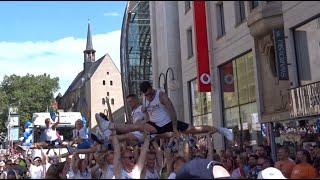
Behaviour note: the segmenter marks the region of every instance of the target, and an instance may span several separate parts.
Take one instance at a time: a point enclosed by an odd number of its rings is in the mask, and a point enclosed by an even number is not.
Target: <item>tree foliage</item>
[[[35,76],[30,74],[28,74],[24,76],[10,75],[12,76],[5,76],[1,83],[0,90],[0,131],[7,128],[3,126],[6,120],[7,122],[8,110],[9,105],[18,107],[19,111],[20,123],[22,126],[26,120],[30,120],[33,113],[38,112],[45,112],[49,108],[51,104],[54,100],[54,94],[59,88],[59,77],[52,78],[47,74],[39,75]]]

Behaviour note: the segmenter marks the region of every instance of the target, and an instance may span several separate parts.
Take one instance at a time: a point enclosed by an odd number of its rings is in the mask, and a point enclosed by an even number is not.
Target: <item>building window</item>
[[[113,85],[113,81],[110,81],[110,85],[112,86]]]
[[[107,92],[107,96],[109,96],[109,92]]]
[[[111,100],[111,104],[114,105],[114,99],[112,98]]]
[[[294,29],[294,40],[296,55],[296,60],[298,72],[299,81],[300,85],[305,85],[311,83],[320,81],[320,72],[319,74],[320,65],[319,61],[320,57],[320,43],[319,45],[320,39],[320,17],[312,20]]]
[[[212,126],[213,125],[212,112],[212,108],[211,110],[212,105],[211,96],[211,92],[200,92],[198,91],[198,87],[196,79],[193,80],[188,82],[189,89],[190,105],[191,110],[190,112],[191,118],[191,122],[194,126],[203,125],[208,125]]]
[[[190,27],[187,31],[187,43],[188,55],[188,59],[192,57],[193,55],[193,41],[192,34],[192,30]]]
[[[106,101],[105,102],[105,98],[102,98],[102,104],[105,105]]]
[[[219,67],[221,80],[220,79],[222,89],[224,118],[224,126],[232,130],[235,135],[235,140],[237,144],[244,147],[246,145],[256,145],[262,141],[261,130],[259,121],[258,117],[256,100],[255,87],[254,68],[252,51],[226,64]],[[227,144],[227,146],[231,146],[231,144]]]
[[[185,1],[185,13],[186,13],[190,10],[191,6],[191,2],[189,1]]]
[[[243,23],[246,17],[245,14],[245,8],[244,1],[234,1],[235,3],[235,11],[236,17],[235,15],[236,19],[236,25],[238,25],[242,23],[242,21]]]
[[[217,23],[217,34],[218,32],[217,37],[219,38],[225,35],[225,27],[224,16],[223,3],[221,2],[216,4],[216,9],[217,15],[216,13]]]
[[[107,72],[107,75],[109,75],[109,72]]]
[[[253,9],[257,7],[258,7],[259,3],[259,1],[250,1],[249,0],[251,9]]]
[[[103,85],[105,85],[105,80],[103,80]]]

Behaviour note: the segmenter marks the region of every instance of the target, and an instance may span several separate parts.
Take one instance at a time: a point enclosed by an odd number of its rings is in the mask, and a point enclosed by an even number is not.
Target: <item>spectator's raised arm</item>
[[[71,167],[73,172],[73,173],[77,173],[78,169],[77,165],[78,165],[80,158],[78,154],[74,154],[72,157]]]
[[[191,157],[190,150],[190,146],[188,141],[184,141],[183,144],[183,156],[186,161],[189,161]]]
[[[156,165],[157,164],[156,168],[158,169],[156,169],[159,173],[162,167],[163,161],[163,154],[160,147],[158,145],[156,141],[152,141],[152,144],[156,152],[156,163],[157,161]]]
[[[132,171],[134,172],[134,177],[132,178],[139,179],[141,178],[141,173],[143,169],[144,165],[144,164],[146,160],[147,151],[149,150],[150,140],[150,135],[147,135],[145,132],[144,135],[144,144],[142,146],[139,158]]]
[[[207,146],[208,150],[207,159],[212,160],[213,160],[213,146],[212,137],[210,133],[208,133],[206,134]]]
[[[113,135],[109,137],[111,138],[113,144],[114,150],[114,157],[113,161],[114,169],[114,174],[116,179],[120,179],[121,175],[121,161],[120,163],[121,159],[121,151],[119,141],[117,137],[117,135]]]
[[[52,124],[52,128],[55,129],[59,123],[60,121],[60,115],[58,114],[57,118],[58,118],[57,122],[56,122]]]

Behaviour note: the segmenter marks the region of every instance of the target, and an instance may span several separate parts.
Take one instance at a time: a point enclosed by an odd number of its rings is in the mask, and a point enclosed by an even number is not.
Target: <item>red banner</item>
[[[195,39],[196,49],[197,68],[198,72],[197,71],[198,86],[199,92],[211,92],[211,81],[210,72],[209,55],[208,46],[207,31],[206,18],[206,14],[205,1],[193,1],[194,9],[194,17],[195,33],[196,41]]]
[[[222,77],[221,75],[222,79],[223,83],[222,82],[223,88],[223,92],[234,92],[235,88],[234,87],[234,79],[233,70],[233,66],[232,62],[230,62],[222,66]]]

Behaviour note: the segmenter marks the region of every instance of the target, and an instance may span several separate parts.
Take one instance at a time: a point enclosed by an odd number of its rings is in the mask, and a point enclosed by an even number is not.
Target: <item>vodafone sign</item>
[[[196,52],[197,72],[198,86],[199,92],[211,92],[211,81],[210,72],[209,57],[208,44],[207,33],[206,18],[206,14],[205,1],[193,1],[194,10],[194,14],[195,36]]]
[[[210,75],[206,73],[203,73],[200,77],[200,82],[204,84],[210,84],[211,80]]]

